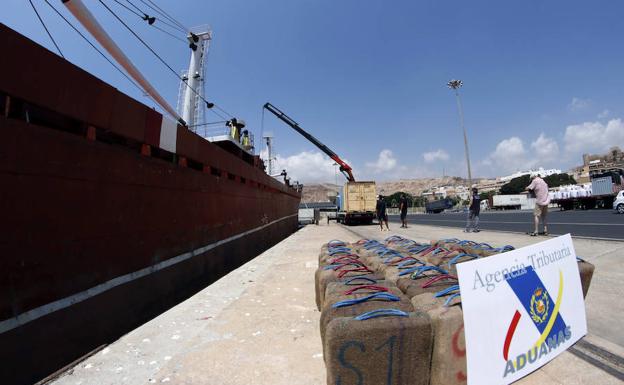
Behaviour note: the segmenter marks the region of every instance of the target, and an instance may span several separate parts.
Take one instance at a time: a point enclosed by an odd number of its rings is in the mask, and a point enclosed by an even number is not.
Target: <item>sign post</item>
[[[567,234],[553,239],[497,255],[458,264],[457,268],[464,316],[468,385],[509,384],[527,375],[545,364],[567,349],[587,333],[585,310],[577,261],[571,237]]]

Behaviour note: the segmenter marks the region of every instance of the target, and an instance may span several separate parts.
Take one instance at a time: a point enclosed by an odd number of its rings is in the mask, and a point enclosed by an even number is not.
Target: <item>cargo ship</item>
[[[27,384],[36,382],[170,308],[296,231],[301,191],[266,174],[262,160],[233,141],[212,142],[120,91],[0,23],[0,216],[0,377],[5,384]]]

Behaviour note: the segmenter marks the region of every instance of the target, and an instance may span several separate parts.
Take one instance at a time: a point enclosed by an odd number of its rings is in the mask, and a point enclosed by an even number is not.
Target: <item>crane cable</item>
[[[185,31],[189,31],[190,29],[186,27],[181,23],[175,19],[166,12],[156,4],[153,1],[149,0],[147,1],[151,4],[146,3],[144,0],[140,0],[141,2],[170,21],[171,22],[175,24]]]
[[[29,0],[29,2],[39,20],[58,51],[61,57],[65,58],[65,57],[62,52],[55,40],[48,29],[32,1],[33,0]]]
[[[158,20],[157,21],[186,35],[188,32],[187,30],[176,25],[174,25],[165,20],[168,20],[166,19],[159,18],[153,17],[151,17],[144,11],[129,0],[125,0],[126,2],[138,11],[138,16],[139,16],[144,20],[150,21],[149,20],[149,19],[153,19],[154,21]],[[133,13],[137,14],[136,12]]]
[[[107,61],[120,73],[138,89],[145,95],[149,97],[149,96],[142,87],[135,82],[127,73],[122,70],[111,60],[99,49],[81,32],[59,11],[47,0],[44,0],[48,6],[49,6],[76,32],[96,51]]]
[[[183,43],[187,44],[187,40],[185,40],[161,28],[153,23],[157,20],[155,17],[151,17],[145,13],[142,15],[119,1],[120,0],[112,0],[120,6],[124,8],[138,17],[142,20],[147,21],[148,25],[158,30]]]
[[[205,103],[209,110],[218,116],[222,119],[227,120],[223,116],[212,109],[212,107],[216,107],[220,110],[229,115],[232,116],[224,110],[213,103],[209,102],[196,90],[188,84],[187,80],[184,80],[164,59],[131,28],[109,7],[105,4],[103,0],[97,0],[129,31],[133,35],[162,63],[181,81],[198,97]]]

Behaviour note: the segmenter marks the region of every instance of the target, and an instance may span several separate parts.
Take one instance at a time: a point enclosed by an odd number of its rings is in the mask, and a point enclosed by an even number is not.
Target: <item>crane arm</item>
[[[281,120],[303,136],[315,145],[320,149],[339,165],[340,170],[347,179],[349,181],[355,181],[354,177],[352,173],[352,168],[328,147],[303,129],[291,118],[276,107],[269,103],[265,103],[264,108],[272,113]]]

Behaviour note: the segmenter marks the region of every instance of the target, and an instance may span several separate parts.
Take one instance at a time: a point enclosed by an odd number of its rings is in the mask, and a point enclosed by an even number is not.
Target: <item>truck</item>
[[[511,210],[530,209],[534,207],[535,202],[535,198],[529,198],[527,194],[512,194],[508,195],[494,195],[492,198],[491,208],[497,210]]]
[[[576,208],[580,209],[609,208],[614,207],[614,203],[620,191],[624,190],[624,169],[610,171],[602,174],[595,175],[591,177],[591,193],[588,195],[569,194],[559,197],[560,193],[555,199],[551,199],[551,203],[557,204],[561,210],[570,210]]]
[[[347,224],[354,224],[358,223],[371,224],[375,215],[376,203],[376,186],[374,181],[359,182],[355,181],[351,167],[345,162],[334,152],[328,147],[306,131],[295,121],[276,107],[267,102],[263,108],[270,112],[289,126],[306,138],[337,163],[342,174],[346,177],[347,181],[343,187],[341,195],[337,201],[338,205],[337,221]]]
[[[425,209],[427,213],[440,213],[445,210],[448,209],[452,208],[454,206],[453,201],[449,198],[443,198],[445,199],[435,200],[437,201],[427,202],[425,205]]]
[[[343,187],[338,200],[338,204],[337,221],[348,225],[353,224],[371,224],[375,216],[376,208],[376,184],[372,181],[348,181]]]

